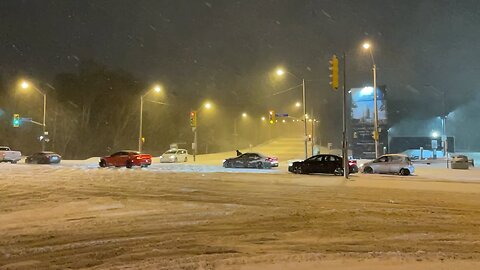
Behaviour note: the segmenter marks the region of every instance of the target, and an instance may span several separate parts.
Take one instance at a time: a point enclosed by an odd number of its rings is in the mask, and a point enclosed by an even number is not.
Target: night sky
[[[348,52],[348,87],[360,87],[371,84],[371,58],[361,50],[362,41],[372,41],[374,54],[379,70],[379,84],[387,85],[393,117],[399,119],[405,114],[426,118],[440,114],[440,109],[430,105],[439,99],[428,85],[447,91],[448,107],[452,111],[476,97],[480,67],[480,34],[480,2],[476,0],[448,1],[436,0],[320,1],[282,0],[218,1],[166,0],[138,1],[1,0],[0,5],[0,73],[9,78],[24,74],[48,83],[56,73],[74,71],[82,59],[93,59],[112,68],[123,69],[148,82],[161,81],[179,95],[206,96],[221,92],[225,99],[231,97],[238,102],[244,102],[241,97],[250,93],[275,91],[268,80],[269,72],[279,65],[287,67],[292,72],[311,81],[309,104],[320,106],[334,102],[328,84],[328,58],[334,53]]]

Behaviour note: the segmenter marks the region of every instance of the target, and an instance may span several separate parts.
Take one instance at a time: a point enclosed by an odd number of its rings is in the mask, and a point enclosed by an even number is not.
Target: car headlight
[[[163,156],[160,156],[160,159],[163,159]]]
[[[175,157],[176,156],[172,155],[171,154],[170,159],[174,159]]]

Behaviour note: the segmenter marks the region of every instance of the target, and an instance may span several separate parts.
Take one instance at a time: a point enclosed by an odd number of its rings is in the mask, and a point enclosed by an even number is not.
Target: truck
[[[17,151],[13,151],[8,147],[4,146],[0,146],[0,162],[9,162],[13,164],[17,163],[20,159],[21,161],[21,152]]]

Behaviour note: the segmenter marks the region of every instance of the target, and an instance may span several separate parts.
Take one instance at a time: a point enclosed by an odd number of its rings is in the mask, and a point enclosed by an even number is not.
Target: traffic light
[[[191,127],[196,127],[197,125],[197,112],[195,111],[191,111],[190,116],[190,123]]]
[[[276,118],[275,111],[269,111],[269,122],[270,124],[274,124],[276,122]]]
[[[329,62],[330,65],[329,69],[331,72],[332,73],[328,76],[331,78],[330,83],[331,86],[333,90],[337,90],[339,86],[339,61],[336,55],[333,55],[331,60]]]
[[[13,127],[19,127],[21,123],[20,116],[19,114],[15,114],[13,115],[13,119],[12,123]]]

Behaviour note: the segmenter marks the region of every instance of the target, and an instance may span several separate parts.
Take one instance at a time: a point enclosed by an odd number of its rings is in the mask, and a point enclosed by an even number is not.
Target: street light
[[[287,73],[298,80],[302,81],[302,95],[303,111],[304,131],[304,143],[305,159],[308,158],[308,152],[307,139],[308,137],[307,132],[307,128],[306,115],[307,117],[306,108],[306,92],[305,79],[301,79],[292,73],[279,68],[280,69],[277,69],[276,73],[278,76],[282,76]]]
[[[301,105],[301,103],[300,102],[296,102],[295,105],[296,107],[300,107]]]
[[[377,94],[377,70],[372,50],[372,47],[370,43],[366,42],[362,45],[364,49],[369,51],[372,60],[373,66],[372,70],[373,72],[373,81],[374,109],[374,134],[373,134],[375,145],[375,155],[377,159],[379,155],[379,144],[378,123],[378,115]]]
[[[139,128],[138,147],[138,152],[142,152],[143,145],[144,141],[143,136],[143,113],[144,97],[145,97],[152,92],[159,93],[160,93],[162,89],[161,86],[157,85],[156,85],[151,88],[151,89],[146,91],[140,98],[140,109]]]
[[[234,138],[234,146],[237,147],[237,139],[238,135],[237,130],[237,121],[239,117],[234,117],[234,134],[233,132]],[[244,112],[241,114],[241,118],[246,119],[248,115],[246,112]],[[265,117],[262,117],[262,121],[264,118]]]
[[[448,146],[446,130],[447,118],[449,114],[449,112],[447,112],[446,103],[446,93],[444,89],[440,90],[433,86],[434,85],[427,84],[426,87],[429,87],[434,90],[437,95],[442,96],[442,103],[443,110],[441,118],[440,116],[442,123],[442,139],[443,153],[447,160],[447,167],[448,165]]]
[[[192,127],[192,132],[194,132],[194,142],[192,147],[193,153],[193,159],[195,163],[196,159],[196,158],[198,146],[198,136],[197,132],[198,120],[197,121],[196,126]],[[198,117],[198,111],[199,111],[203,108],[207,110],[213,109],[212,108],[213,106],[211,102],[207,101],[202,104],[199,109],[196,110]]]
[[[23,89],[33,88],[35,90],[40,94],[43,96],[43,121],[41,125],[42,125],[43,129],[43,133],[41,137],[42,147],[42,152],[45,151],[45,145],[46,125],[46,110],[47,98],[46,93],[45,93],[38,88],[33,84],[32,84],[25,80],[22,80],[20,83],[20,87]]]
[[[265,121],[266,119],[265,115],[264,117],[263,115],[261,118],[261,121]]]

